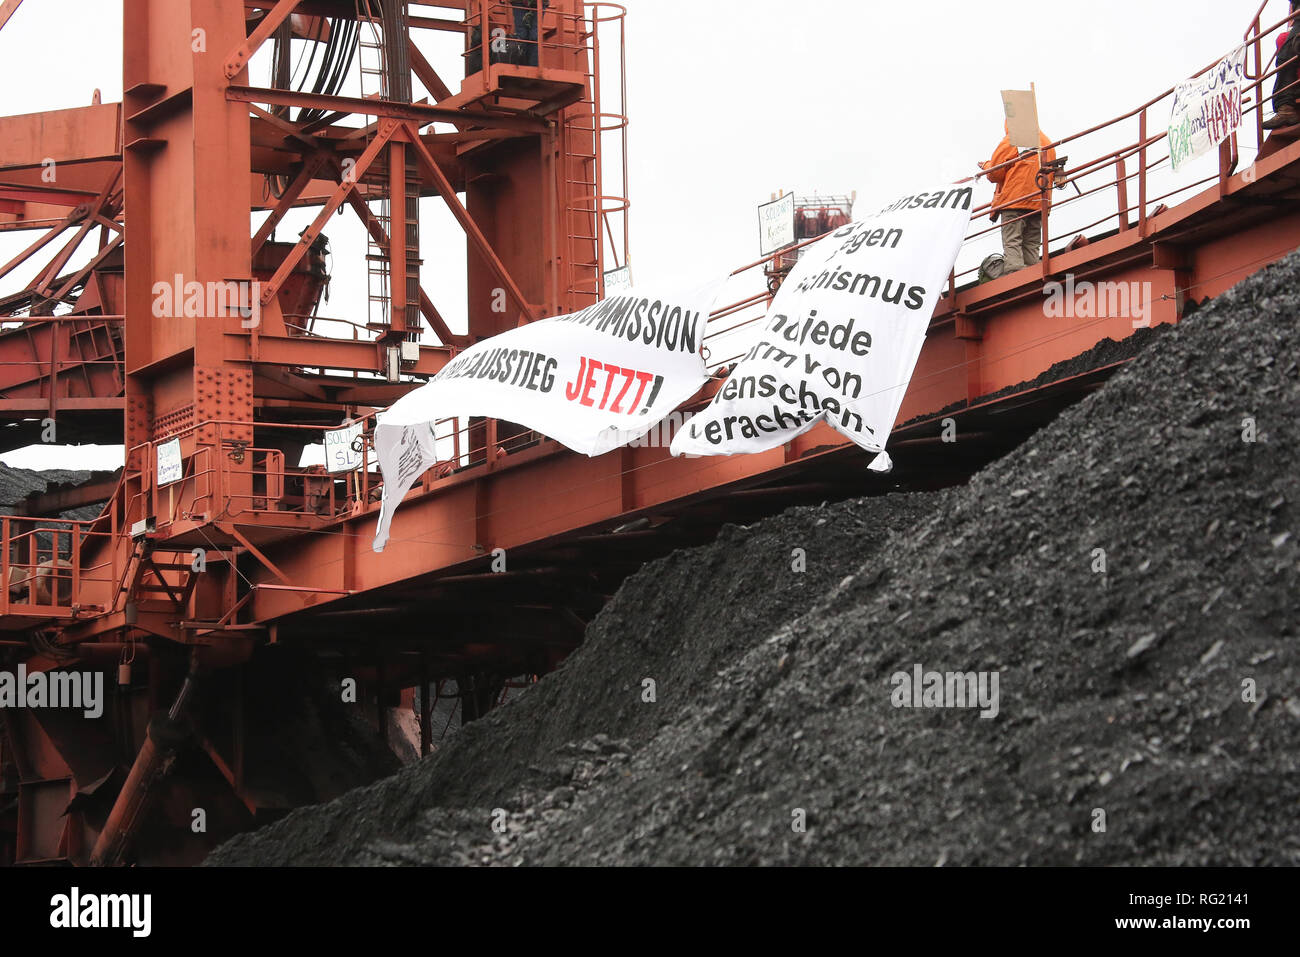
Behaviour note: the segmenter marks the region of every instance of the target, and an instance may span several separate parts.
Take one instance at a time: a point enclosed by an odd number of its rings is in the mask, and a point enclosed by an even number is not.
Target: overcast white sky
[[[622,0],[626,8],[632,265],[638,280],[704,281],[758,258],[756,207],[776,191],[858,193],[861,215],[914,188],[954,180],[988,157],[1002,135],[1001,89],[1037,87],[1042,129],[1056,139],[1127,111],[1228,52],[1241,38],[1260,0],[1098,0],[1070,6],[1021,0],[898,2],[882,0],[748,0]],[[97,87],[107,102],[121,97],[121,0],[26,0],[0,35],[0,115],[86,105]],[[464,327],[463,242],[441,204],[429,199],[421,208],[425,287],[455,327]],[[327,314],[365,322],[364,238],[351,216],[331,222],[335,278]],[[118,467],[121,449],[65,451],[35,448],[6,454],[0,461],[24,467]],[[456,37],[435,35],[426,52],[445,78],[457,75]],[[0,262],[31,241],[30,234],[0,234]],[[312,218],[304,212],[282,227],[281,236],[293,235]],[[1269,0],[1266,20],[1285,17],[1286,0]],[[17,288],[25,275],[4,280],[3,293]]]

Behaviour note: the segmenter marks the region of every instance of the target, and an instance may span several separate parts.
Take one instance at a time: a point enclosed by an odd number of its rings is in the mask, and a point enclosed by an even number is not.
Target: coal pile
[[[898,425],[896,431],[923,421],[932,421],[973,406],[985,404],[1012,395],[1038,388],[1131,359],[1160,336],[1175,327],[1168,325],[1138,328],[1129,338],[1119,341],[1109,338],[1103,339],[1090,349],[1074,357],[1056,363],[1035,378],[982,395],[973,400],[960,400],[936,412],[930,412]]]
[[[1300,684],[1294,627],[1300,607],[1300,453],[1300,359],[1292,346],[1300,303],[1300,254],[1250,278],[1153,342],[1108,384],[962,488],[935,495],[880,498],[792,512],[648,566],[632,578],[589,629],[586,643],[559,672],[455,738],[439,753],[389,779],[230,842],[209,860],[221,864],[1124,864],[1215,865],[1300,863],[1294,812],[1300,793]],[[983,718],[978,708],[899,708],[895,675],[909,675],[922,670],[998,676],[997,714]],[[641,700],[645,677],[657,679],[657,701]],[[791,568],[795,548],[807,551],[807,571]]]
[[[632,575],[589,628],[584,645],[555,672],[500,709],[452,734],[435,754],[389,778],[323,806],[295,812],[274,827],[235,838],[209,859],[209,863],[292,865],[357,864],[376,836],[406,833],[430,807],[495,808],[520,790],[548,790],[568,783],[577,766],[572,743],[600,734],[596,748],[610,749],[610,740],[648,742],[694,704],[720,693],[720,673],[777,624],[793,621],[889,540],[886,533],[873,538],[875,528],[907,528],[930,512],[933,496],[892,496],[813,508],[798,508],[749,528],[726,526],[713,544],[672,554]],[[796,547],[804,548],[805,573],[792,573]],[[643,702],[645,678],[654,679],[655,703]]]
[[[0,464],[0,514],[14,514],[16,508],[28,495],[47,491],[51,486],[72,485],[87,481],[96,475],[92,472],[60,469],[39,471],[12,467]]]

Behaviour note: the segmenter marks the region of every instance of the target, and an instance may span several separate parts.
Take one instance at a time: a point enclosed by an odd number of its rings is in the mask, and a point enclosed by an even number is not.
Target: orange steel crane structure
[[[0,517],[0,672],[104,674],[112,720],[66,709],[0,708],[0,863],[195,862],[218,840],[282,813],[296,801],[257,746],[278,729],[259,722],[249,661],[268,647],[305,644],[357,682],[381,729],[385,708],[417,706],[422,750],[433,747],[431,688],[455,680],[462,721],[481,716],[513,677],[543,675],[580,643],[584,629],[625,576],[648,559],[706,539],[719,527],[801,501],[956,483],[1102,382],[1124,359],[1085,360],[1096,344],[1133,335],[1132,309],[1082,316],[1044,311],[1044,285],[1062,279],[1147,289],[1144,324],[1176,323],[1192,300],[1215,295],[1300,244],[1296,131],[1263,132],[1275,24],[1255,16],[1246,35],[1251,71],[1243,121],[1203,180],[1161,191],[1170,89],[1115,119],[1059,141],[1057,152],[1095,156],[1063,171],[1079,194],[1047,208],[1042,263],[980,285],[960,263],[937,309],[890,448],[899,466],[888,478],[866,472],[864,455],[823,426],[768,454],[673,460],[663,442],[639,443],[590,460],[516,424],[480,419],[442,423],[453,451],[407,495],[383,554],[371,551],[382,478],[363,434],[359,470],[337,475],[297,464],[303,448],[348,419],[372,431],[375,413],[438,370],[461,348],[524,322],[574,311],[601,297],[603,273],[627,264],[628,202],[605,185],[626,182],[622,7],[578,0],[123,0],[123,101],[0,119],[0,231],[28,230],[35,238],[0,274],[43,262],[31,283],[0,298],[0,396],[6,449],[35,443],[52,427],[61,441],[123,442],[127,460],[115,486],[29,499],[27,513]],[[335,214],[357,217],[370,238],[371,315],[339,337],[318,321],[328,262],[324,238]],[[707,359],[720,369],[744,352],[737,338],[761,319],[770,297],[763,272],[782,251],[736,271],[734,289],[751,288],[710,316]],[[421,285],[419,201],[442,202],[465,233],[467,273]],[[435,33],[464,36],[465,76],[440,76],[424,51]],[[437,307],[452,285],[465,288],[469,331],[455,335]],[[316,215],[294,243],[273,240],[276,224],[301,207]],[[997,232],[979,209],[968,242],[973,255]],[[90,521],[56,518],[58,510],[98,499],[104,508]],[[317,54],[305,80],[293,78],[294,46]],[[269,81],[249,68],[259,50],[274,46]],[[344,95],[341,81],[358,66],[363,95]],[[190,814],[202,806],[212,825],[196,835]],[[681,410],[687,414],[712,397],[717,379]],[[948,419],[961,441],[943,440]]]

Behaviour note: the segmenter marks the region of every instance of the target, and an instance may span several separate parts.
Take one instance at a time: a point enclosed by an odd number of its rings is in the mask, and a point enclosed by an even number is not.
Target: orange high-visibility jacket
[[[997,186],[992,204],[995,210],[1010,209],[1039,210],[1043,194],[1037,187],[1036,180],[1040,166],[1039,157],[1035,154],[1016,164],[989,172],[987,178]],[[1013,160],[1021,151],[1012,146],[1008,134],[999,144],[987,166],[991,168]],[[1056,160],[1055,149],[1045,149],[1041,155],[1042,166],[1050,165]],[[1040,131],[1040,145],[1045,148],[1051,143],[1050,139]],[[1047,201],[1051,202],[1050,188],[1047,193]]]

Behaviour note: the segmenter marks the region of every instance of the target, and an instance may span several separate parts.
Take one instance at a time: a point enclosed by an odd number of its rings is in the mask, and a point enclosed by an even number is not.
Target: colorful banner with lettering
[[[1246,49],[1244,44],[1231,53],[1205,74],[1179,84],[1175,89],[1168,135],[1172,169],[1176,172],[1187,163],[1213,149],[1240,127],[1242,116],[1242,91],[1248,80],[1246,73]]]

